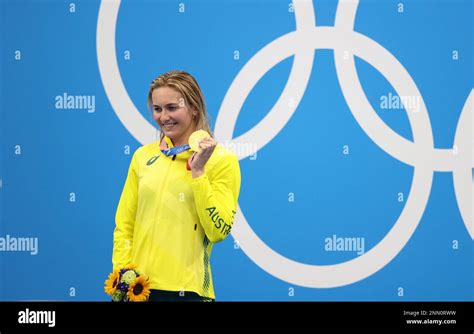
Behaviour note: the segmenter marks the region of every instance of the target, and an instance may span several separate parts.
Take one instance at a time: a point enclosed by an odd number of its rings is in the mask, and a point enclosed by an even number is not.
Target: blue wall
[[[343,89],[336,67],[337,56],[345,55],[344,61],[353,61],[365,96],[382,122],[407,141],[413,142],[415,135],[406,110],[383,100],[397,101],[399,88],[362,55],[352,55],[355,35],[368,39],[400,63],[400,67],[388,66],[397,76],[405,70],[412,79],[401,87],[416,86],[421,96],[410,96],[427,107],[417,113],[428,120],[420,137],[432,138],[437,152],[468,157],[455,165],[464,171],[464,184],[472,183],[472,94],[474,73],[473,62],[473,3],[469,0],[359,1],[353,31],[334,35],[300,33],[307,42],[301,43],[261,77],[237,110],[238,116],[229,140],[249,132],[270,112],[288,84],[298,86],[304,94],[281,109],[295,112],[281,130],[275,129],[271,140],[254,154],[241,159],[242,183],[238,214],[233,235],[214,247],[212,262],[217,300],[473,300],[473,267],[472,211],[460,209],[460,201],[472,206],[472,193],[456,198],[452,168],[440,168],[429,158],[406,162],[400,155],[387,153],[357,121],[345,92],[357,89],[354,83]],[[97,47],[108,48],[111,40],[98,38],[98,25],[108,26],[98,15],[110,18],[114,4],[101,8],[101,1],[25,1],[1,0],[1,81],[0,236],[5,242],[24,238],[37,243],[36,253],[31,242],[23,251],[15,251],[5,245],[0,254],[0,300],[108,300],[102,285],[110,270],[115,211],[133,151],[156,135],[145,101],[151,79],[174,68],[191,72],[202,86],[215,133],[224,133],[216,127],[219,112],[234,104],[225,101],[226,94],[235,94],[246,80],[240,71],[253,64],[257,53],[270,43],[297,29],[297,14],[315,17],[317,26],[334,26],[338,1],[302,1],[276,0],[116,1],[115,49],[106,50],[116,55],[119,76],[112,77],[111,61],[102,59]],[[371,271],[362,261],[346,273],[337,273],[334,265],[370,256],[383,257],[376,247],[396,225],[411,195],[416,196],[412,183],[418,165],[427,179],[434,175],[425,203],[414,203],[422,218],[411,215],[405,221],[415,229],[391,260]],[[242,218],[271,250],[295,264],[302,263],[328,271],[326,279],[320,281],[281,263],[260,261],[251,240],[235,237],[244,234]],[[298,64],[294,53],[306,51],[308,82],[288,82],[292,68]],[[85,96],[91,104],[62,109],[58,102],[62,96]],[[364,241],[364,249],[330,248],[332,239]],[[455,154],[455,135],[464,131],[470,144]],[[145,123],[120,121],[118,109],[142,119]],[[415,156],[428,157],[421,143]],[[142,138],[132,129],[133,125],[144,128]],[[464,108],[467,121],[458,126]],[[332,48],[338,36],[339,53]],[[308,55],[317,43],[324,46]],[[471,109],[464,107],[470,95]]]

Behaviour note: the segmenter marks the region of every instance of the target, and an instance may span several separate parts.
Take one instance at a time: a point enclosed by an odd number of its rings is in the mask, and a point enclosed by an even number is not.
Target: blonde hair
[[[197,111],[197,115],[193,119],[195,127],[195,130],[206,130],[212,137],[212,133],[210,129],[209,119],[206,108],[203,94],[196,80],[193,76],[186,72],[178,70],[174,70],[163,74],[154,79],[151,84],[148,95],[148,107],[151,112],[153,112],[152,94],[155,89],[162,87],[169,87],[175,90],[181,94],[187,107]],[[163,132],[160,133],[160,142],[164,136]]]

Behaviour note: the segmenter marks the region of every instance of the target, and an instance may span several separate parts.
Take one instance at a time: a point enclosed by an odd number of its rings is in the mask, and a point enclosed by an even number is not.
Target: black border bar
[[[460,329],[468,329],[471,334],[474,327],[474,313],[473,302],[216,302],[198,303],[186,302],[164,303],[124,303],[102,302],[0,302],[0,330],[1,334],[15,331],[68,329],[117,328],[121,329],[154,328],[332,328],[394,328],[417,331],[427,330],[431,332],[454,332]],[[44,323],[19,323],[21,316],[28,321],[42,320]],[[53,328],[51,314],[44,311],[54,311],[54,326]]]

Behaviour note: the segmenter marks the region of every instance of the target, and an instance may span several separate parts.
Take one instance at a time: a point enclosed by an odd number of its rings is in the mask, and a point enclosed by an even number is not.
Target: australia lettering
[[[228,235],[230,233],[232,225],[225,222],[223,218],[220,217],[219,213],[216,208],[217,207],[208,207],[210,208],[206,208],[213,223],[214,223],[214,227],[219,230],[220,233],[224,235]]]

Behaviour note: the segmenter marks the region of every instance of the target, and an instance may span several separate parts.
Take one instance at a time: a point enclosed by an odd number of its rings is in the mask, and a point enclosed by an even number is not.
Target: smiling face
[[[174,146],[180,146],[188,143],[188,138],[195,130],[195,125],[194,118],[197,113],[195,110],[191,110],[186,104],[183,97],[179,92],[172,88],[164,86],[153,90],[152,94],[153,116],[154,119],[160,127],[164,134],[172,140]]]

